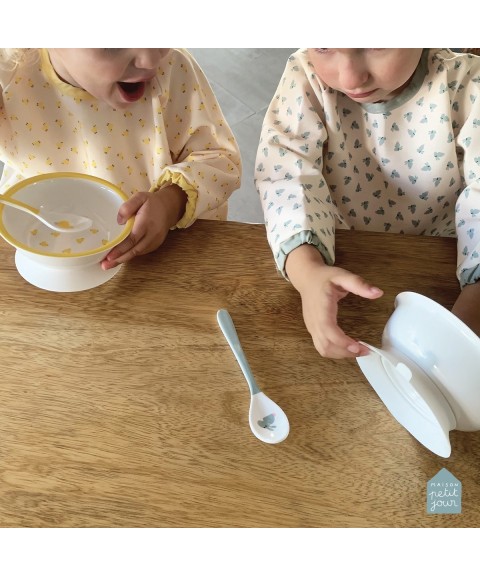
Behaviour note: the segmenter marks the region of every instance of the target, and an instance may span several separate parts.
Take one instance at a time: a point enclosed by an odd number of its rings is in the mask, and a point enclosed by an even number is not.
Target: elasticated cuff
[[[325,261],[329,265],[333,265],[334,261],[328,250],[315,233],[311,231],[302,231],[280,244],[279,250],[274,256],[278,269],[284,277],[288,280],[285,270],[285,265],[288,254],[303,244],[308,244],[313,246],[318,249]]]
[[[155,185],[151,188],[150,193],[166,186],[174,184],[180,187],[187,194],[187,203],[184,214],[180,220],[176,224],[173,228],[185,228],[193,222],[198,195],[197,191],[185,178],[181,173],[176,173],[166,170],[162,176]]]
[[[473,284],[477,282],[480,278],[480,264],[472,268],[463,270],[460,275],[459,280],[461,288],[463,289],[465,285],[469,284]]]

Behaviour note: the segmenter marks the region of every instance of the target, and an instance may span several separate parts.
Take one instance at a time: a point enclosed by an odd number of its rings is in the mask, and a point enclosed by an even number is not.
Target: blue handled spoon
[[[272,444],[278,443],[286,439],[289,433],[289,422],[287,417],[283,410],[260,390],[255,380],[252,372],[242,348],[232,319],[227,310],[222,309],[217,312],[217,321],[247,381],[251,395],[249,414],[249,421],[250,427],[254,435],[261,441]]]

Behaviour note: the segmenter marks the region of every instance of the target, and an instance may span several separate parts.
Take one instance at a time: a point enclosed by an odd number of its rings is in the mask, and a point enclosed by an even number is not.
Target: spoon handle
[[[247,381],[252,395],[259,393],[260,390],[256,382],[241,345],[232,319],[227,310],[222,309],[217,312],[217,320],[220,327]]]
[[[16,208],[25,212],[36,216],[37,218],[39,215],[39,209],[31,206],[18,200],[7,198],[2,195],[0,198],[0,203]]]

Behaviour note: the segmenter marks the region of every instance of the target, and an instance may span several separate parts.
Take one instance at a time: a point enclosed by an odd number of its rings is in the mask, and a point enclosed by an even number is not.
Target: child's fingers
[[[122,242],[111,250],[102,263],[102,268],[106,270],[127,262],[138,256],[146,254],[157,248],[162,242],[161,237],[150,233],[141,226],[136,233],[135,226],[131,234]]]
[[[137,256],[144,254],[147,250],[146,251],[147,244],[144,239],[137,242],[129,237],[122,242],[126,243],[121,247],[119,252],[107,260],[107,262],[112,263],[116,266],[122,264],[131,260]]]
[[[322,357],[335,359],[352,358],[368,354],[368,350],[365,346],[350,338],[338,327],[338,326],[330,331],[324,332],[312,336],[315,347]]]
[[[128,219],[136,215],[139,210],[143,205],[147,201],[149,193],[143,192],[139,192],[126,201],[122,204],[118,211],[117,218],[117,222],[121,225],[126,223]]]
[[[320,341],[313,339],[314,345],[317,350],[323,357],[335,359],[352,358],[369,354],[369,349],[360,343],[343,335],[347,338],[338,340],[325,340],[323,337]]]
[[[102,266],[105,270],[130,259],[142,253],[142,240],[147,236],[147,227],[145,222],[145,218],[139,215],[136,216],[130,235],[110,251],[103,261]],[[121,209],[126,206],[127,211],[136,206],[137,197],[133,197],[122,206]],[[126,253],[130,256],[127,259],[123,258]],[[143,202],[139,205],[142,206]]]
[[[359,296],[370,299],[376,299],[383,295],[383,291],[379,288],[368,283],[361,277],[345,271],[345,274],[340,275],[335,279],[335,283],[343,288],[344,290]]]
[[[148,243],[146,239],[146,231],[134,226],[134,227],[130,235],[109,252],[102,263],[102,269],[107,270],[125,262],[143,253],[144,249]]]

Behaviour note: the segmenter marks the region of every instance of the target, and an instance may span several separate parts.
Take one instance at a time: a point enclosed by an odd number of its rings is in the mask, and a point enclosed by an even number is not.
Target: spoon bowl
[[[262,392],[251,395],[249,418],[250,427],[254,435],[261,441],[272,444],[278,443],[284,440],[289,434],[289,424],[287,416],[279,406]]]
[[[93,224],[91,219],[79,215],[68,213],[60,213],[49,210],[43,207],[37,208],[18,200],[0,195],[0,203],[7,205],[32,215],[51,229],[58,232],[68,232],[75,233],[89,228]]]
[[[250,427],[254,435],[260,440],[267,443],[272,444],[278,443],[286,439],[289,433],[289,422],[287,417],[283,410],[273,401],[259,389],[242,348],[232,319],[227,310],[222,309],[217,312],[217,321],[248,383],[251,395],[249,414],[249,421]]]

